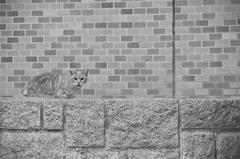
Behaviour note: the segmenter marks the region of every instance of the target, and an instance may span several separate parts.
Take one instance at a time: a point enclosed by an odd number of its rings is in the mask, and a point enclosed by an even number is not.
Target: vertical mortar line
[[[66,135],[66,131],[65,133],[66,129],[66,105],[67,104],[63,103],[62,110],[62,126],[63,132],[62,130],[63,140],[63,150],[64,156],[63,154],[63,159],[66,159],[67,146],[66,139],[67,141],[66,137],[67,139]]]
[[[104,112],[104,147],[106,147],[107,139],[106,135],[107,123],[107,110],[105,102],[104,102],[103,106]]]
[[[176,61],[175,63],[176,57],[175,57],[176,52],[175,41],[176,39],[175,30],[176,29],[175,26],[176,17],[175,19],[176,14],[175,5],[175,0],[172,0],[172,15],[173,13],[172,18],[172,97],[175,98],[176,96]]]
[[[40,130],[43,131],[44,129],[44,104],[41,104],[40,109]]]
[[[217,145],[216,141],[217,137],[217,133],[214,133],[214,155],[215,159],[217,159]]]
[[[179,158],[181,159],[181,119],[180,106],[180,102],[181,101],[177,100],[177,104],[178,108],[177,107],[178,111],[178,139],[179,153]]]

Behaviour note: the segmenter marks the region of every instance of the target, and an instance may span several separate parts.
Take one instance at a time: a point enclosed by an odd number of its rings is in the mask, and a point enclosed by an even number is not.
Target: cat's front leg
[[[70,99],[75,97],[74,94],[67,90],[61,89],[57,91],[55,97],[56,98],[61,98]]]

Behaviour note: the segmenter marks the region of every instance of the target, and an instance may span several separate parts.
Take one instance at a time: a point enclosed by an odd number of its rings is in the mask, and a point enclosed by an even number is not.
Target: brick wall
[[[171,97],[172,50],[171,46],[172,28],[172,2],[168,0],[130,1],[75,0],[1,0],[1,10],[0,14],[1,22],[0,26],[1,32],[0,36],[1,46],[1,63],[0,67],[1,71],[1,83],[0,87],[1,95],[18,95],[20,90],[31,77],[40,73],[54,70],[71,69],[79,68],[82,69],[88,69],[90,74],[88,84],[82,91],[82,95],[105,96],[154,96]]]
[[[240,92],[240,56],[239,52],[240,40],[240,22],[239,18],[240,6],[239,0],[130,0],[12,0],[0,0],[0,41],[1,45],[0,55],[1,59],[0,68],[0,96],[19,95],[21,89],[29,79],[40,73],[45,72],[79,68],[88,69],[90,73],[88,85],[83,88],[82,95],[113,97],[135,96],[148,97],[167,97],[196,96],[238,96]]]
[[[240,0],[176,0],[176,40],[177,38],[176,47],[176,61],[177,65],[176,76],[176,85],[177,96],[239,96],[240,94],[240,36]]]
[[[102,99],[86,100],[61,100],[29,98],[17,99],[0,99],[0,158],[5,159],[11,159],[22,158],[26,159],[35,158],[82,159],[153,159],[157,158],[168,159],[238,159],[240,155],[240,99],[235,99],[220,100],[212,99],[189,99],[185,100],[167,99],[110,99],[106,100]]]

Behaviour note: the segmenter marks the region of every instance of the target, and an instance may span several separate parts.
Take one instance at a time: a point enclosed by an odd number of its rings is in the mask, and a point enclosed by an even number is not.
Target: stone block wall
[[[88,69],[90,73],[88,85],[82,91],[82,95],[97,97],[97,96],[112,97],[134,97],[138,96],[145,97],[178,97],[189,96],[193,97],[214,96],[240,96],[240,90],[240,33],[240,17],[240,0],[0,0],[0,61],[0,96],[12,96],[19,95],[26,82],[34,76],[44,72],[59,71],[69,69]]]
[[[5,159],[31,159],[50,158],[69,159],[238,159],[240,156],[240,99],[235,99],[163,99],[106,99],[82,100],[78,99],[72,100],[64,100],[28,98],[18,99],[9,98],[0,100],[0,158]]]

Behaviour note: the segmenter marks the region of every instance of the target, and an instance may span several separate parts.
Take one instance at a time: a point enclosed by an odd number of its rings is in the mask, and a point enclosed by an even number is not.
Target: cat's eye
[[[77,78],[74,78],[74,80],[77,80]]]
[[[81,78],[81,81],[86,80],[83,78]]]

